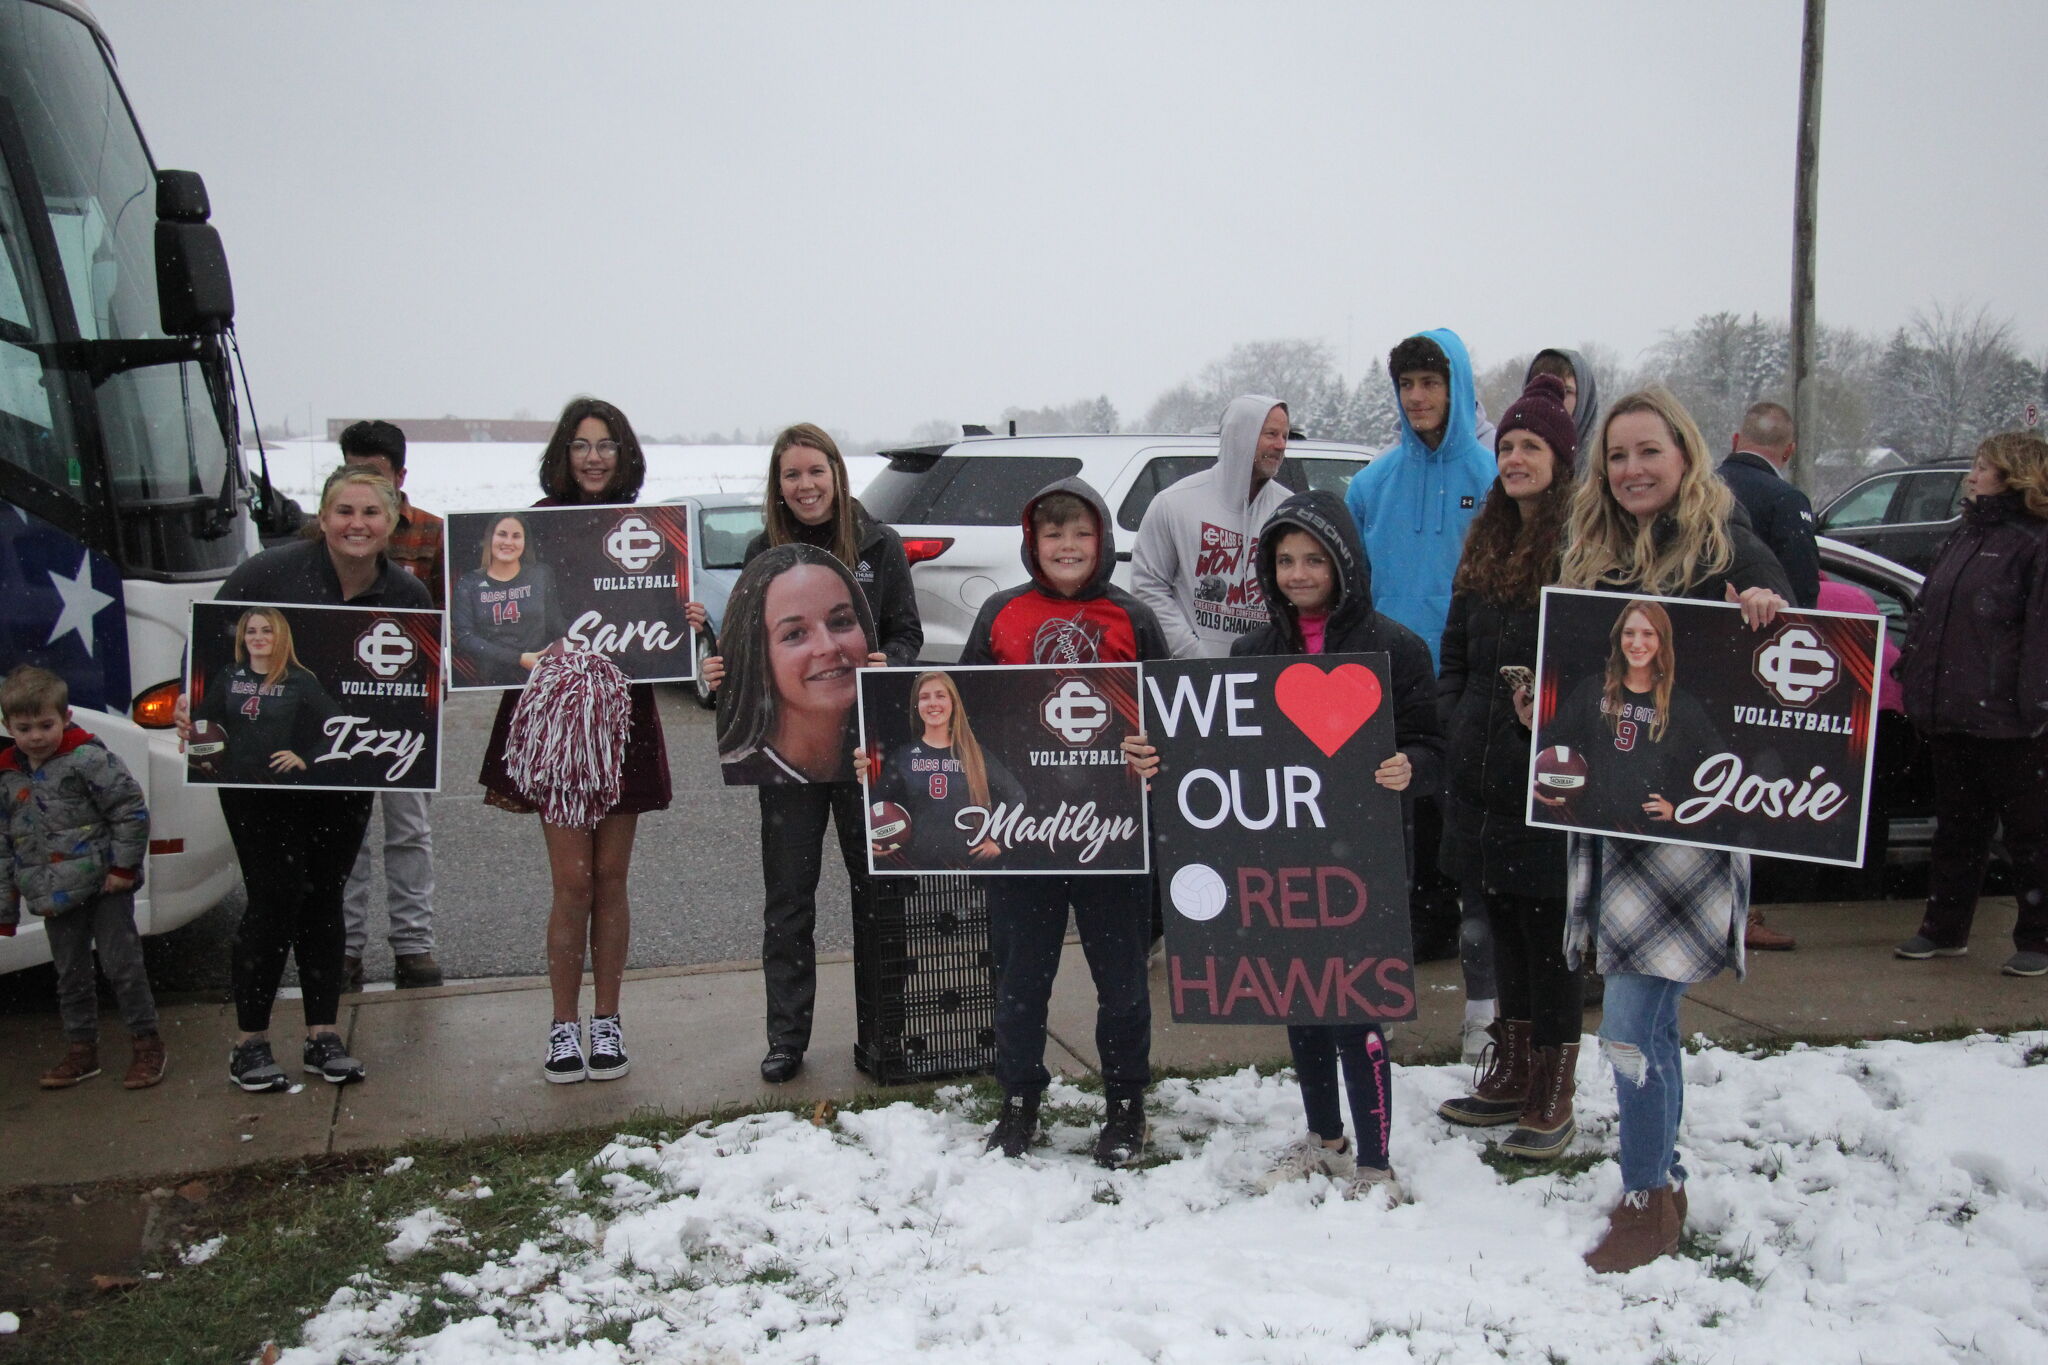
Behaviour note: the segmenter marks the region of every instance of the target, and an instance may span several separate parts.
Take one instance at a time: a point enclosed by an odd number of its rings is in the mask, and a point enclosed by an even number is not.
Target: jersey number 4
[[[260,716],[261,708],[260,696],[251,694],[239,709],[240,713],[252,719],[256,719]]]

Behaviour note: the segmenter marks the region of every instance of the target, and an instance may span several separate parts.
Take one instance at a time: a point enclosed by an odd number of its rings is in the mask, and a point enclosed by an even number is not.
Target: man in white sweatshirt
[[[1236,639],[1268,623],[1257,571],[1256,539],[1265,521],[1292,492],[1275,478],[1284,460],[1289,426],[1289,409],[1279,398],[1245,394],[1230,401],[1222,418],[1217,459],[1209,469],[1187,476],[1156,495],[1143,517],[1133,552],[1132,583],[1135,594],[1155,612],[1174,657],[1225,657]]]

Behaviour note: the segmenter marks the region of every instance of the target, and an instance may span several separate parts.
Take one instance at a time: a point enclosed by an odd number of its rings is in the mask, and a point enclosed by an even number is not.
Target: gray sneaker
[[[1894,957],[1907,960],[1924,960],[1935,957],[1958,957],[1966,955],[1968,951],[1967,945],[1948,947],[1938,945],[1924,935],[1916,935],[1894,947]]]
[[[231,1082],[246,1091],[255,1092],[281,1091],[289,1088],[289,1079],[275,1060],[267,1040],[259,1038],[235,1045],[231,1052],[229,1072]]]
[[[2029,951],[2020,951],[2013,954],[2001,967],[2001,974],[2016,977],[2040,977],[2048,974],[2048,954]]]
[[[324,1031],[306,1040],[302,1057],[303,1071],[319,1075],[332,1084],[344,1085],[363,1081],[366,1073],[362,1063],[350,1055],[338,1034]]]
[[[1254,1183],[1261,1193],[1270,1193],[1282,1185],[1320,1174],[1335,1180],[1347,1180],[1356,1172],[1356,1162],[1348,1141],[1340,1149],[1327,1148],[1317,1134],[1309,1133],[1291,1143],[1282,1153],[1272,1168]]]

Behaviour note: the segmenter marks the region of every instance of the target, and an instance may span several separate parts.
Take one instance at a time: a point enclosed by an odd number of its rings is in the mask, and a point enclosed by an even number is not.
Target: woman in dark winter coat
[[[1646,1263],[1677,1248],[1685,1216],[1684,1171],[1674,1150],[1684,1101],[1677,1005],[1688,988],[1731,966],[1741,975],[1750,876],[1748,855],[1674,843],[1574,834],[1568,836],[1567,959],[1574,967],[1594,944],[1607,982],[1600,1041],[1616,1071],[1623,1192],[1601,1240],[1585,1258],[1598,1271],[1621,1271]],[[1734,504],[1691,417],[1669,392],[1655,386],[1621,398],[1604,418],[1600,443],[1575,491],[1559,582],[1566,587],[1736,603],[1752,629],[1768,623],[1789,601],[1791,586],[1769,549],[1731,512]]]
[[[1233,644],[1232,656],[1339,654],[1385,651],[1389,658],[1397,751],[1376,766],[1379,785],[1401,793],[1406,846],[1412,859],[1412,801],[1440,789],[1442,752],[1429,651],[1418,635],[1373,609],[1370,566],[1350,514],[1333,493],[1314,491],[1292,496],[1277,508],[1259,533],[1257,570],[1271,620]],[[1288,1027],[1287,1034],[1310,1132],[1289,1146],[1260,1185],[1265,1190],[1318,1173],[1346,1179],[1349,1196],[1385,1185],[1394,1199],[1402,1197],[1388,1159],[1391,1073],[1383,1035],[1376,1024]],[[1346,1137],[1339,1097],[1340,1067],[1357,1139]]]
[[[1463,886],[1480,886],[1491,931],[1499,1004],[1489,1063],[1470,1095],[1445,1101],[1438,1113],[1452,1122],[1476,1127],[1518,1123],[1501,1149],[1520,1158],[1546,1159],[1564,1152],[1575,1132],[1572,1082],[1580,1041],[1582,977],[1564,958],[1565,836],[1524,821],[1530,742],[1528,680],[1535,666],[1541,588],[1557,580],[1579,434],[1557,375],[1532,373],[1528,388],[1502,417],[1496,437],[1498,475],[1466,539],[1442,644],[1438,699],[1447,742],[1447,800],[1440,866]]]
[[[1908,718],[1931,739],[1936,815],[1928,904],[1919,933],[1896,948],[1895,956],[1914,960],[1965,953],[1994,825],[2001,820],[2016,882],[2015,952],[2001,968],[2006,975],[2033,977],[2048,974],[2048,443],[2032,433],[2004,433],[1983,441],[1964,484],[1969,497],[1962,524],[1941,549],[1927,576],[1899,670]]]
[[[543,1066],[544,1079],[557,1083],[617,1079],[631,1067],[624,1046],[619,1000],[630,939],[628,875],[639,815],[668,808],[671,790],[664,735],[651,684],[636,684],[630,688],[630,711],[618,799],[591,830],[540,822],[551,869],[552,896],[546,936],[553,1014]],[[580,396],[566,405],[540,458],[539,481],[544,494],[535,507],[636,502],[647,470],[644,456],[630,423],[615,405]],[[487,804],[518,813],[535,813],[536,808],[508,771],[506,747],[521,692],[503,695],[479,774]],[[587,958],[595,990],[586,1054],[581,1023],[580,989]],[[691,601],[686,607],[692,627],[703,626],[703,606]]]
[[[267,1035],[272,1009],[287,958],[297,958],[306,1030],[302,1068],[338,1085],[363,1080],[365,1068],[348,1053],[336,1028],[344,952],[343,891],[368,825],[374,794],[366,791],[279,790],[221,787],[218,797],[246,882],[247,903],[232,946],[231,971],[239,1034],[228,1065],[231,1082],[248,1091],[284,1091],[291,1082],[272,1054]],[[431,594],[422,582],[393,563],[384,552],[400,512],[397,492],[382,475],[346,465],[329,476],[323,489],[318,517],[320,536],[259,553],[234,570],[215,595],[219,601],[432,608]],[[190,696],[181,696],[175,717],[182,739],[191,740]]]
[[[777,1084],[797,1075],[810,1040],[814,1012],[816,891],[822,868],[823,842],[828,821],[835,827],[854,905],[864,904],[868,894],[866,826],[860,783],[853,781],[811,782],[794,780],[759,786],[762,864],[766,895],[763,919],[763,952],[768,1050],[759,1068],[764,1079]],[[802,543],[828,552],[852,573],[877,627],[867,662],[876,666],[913,664],[923,645],[923,633],[905,552],[895,530],[873,520],[850,491],[845,463],[834,439],[820,427],[802,422],[780,433],[772,448],[765,508],[766,528],[747,548],[747,563],[774,546]],[[723,677],[723,659],[707,660],[706,679],[714,687]],[[840,762],[851,744],[842,744],[832,759]]]

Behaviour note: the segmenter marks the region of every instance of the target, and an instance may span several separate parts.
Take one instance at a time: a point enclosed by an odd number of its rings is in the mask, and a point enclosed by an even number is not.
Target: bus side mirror
[[[217,230],[209,224],[210,204],[201,176],[196,172],[165,170],[157,172],[157,223],[155,231],[155,248],[161,325],[168,336],[219,334],[232,324],[234,309],[232,286],[225,251]]]

